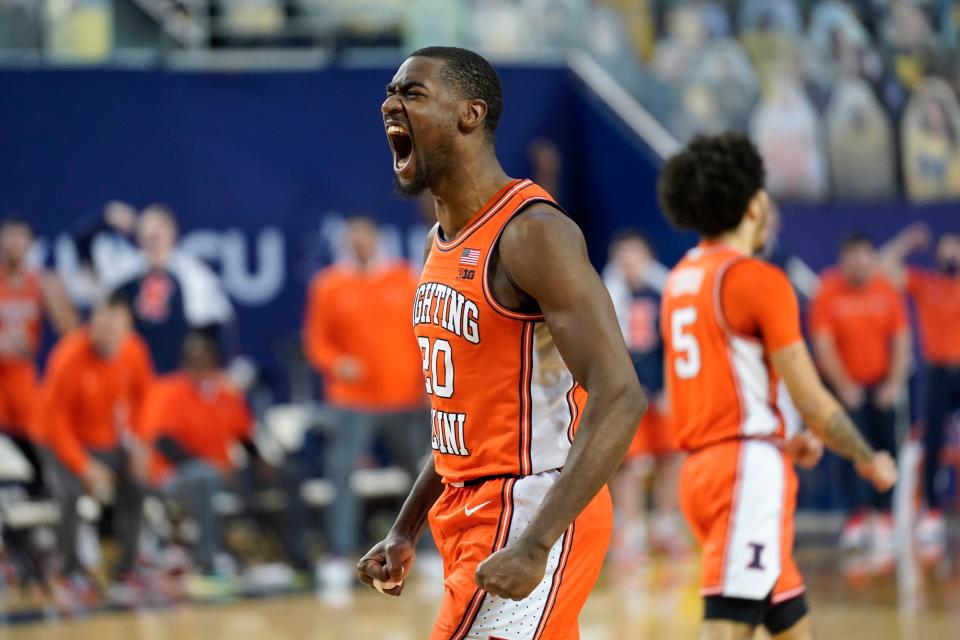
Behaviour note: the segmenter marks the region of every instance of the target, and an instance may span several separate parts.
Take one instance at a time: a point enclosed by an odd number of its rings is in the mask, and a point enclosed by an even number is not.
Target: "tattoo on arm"
[[[838,409],[829,419],[823,434],[823,440],[828,447],[840,455],[856,463],[868,461],[875,453],[871,446],[865,441],[855,425],[845,411]]]

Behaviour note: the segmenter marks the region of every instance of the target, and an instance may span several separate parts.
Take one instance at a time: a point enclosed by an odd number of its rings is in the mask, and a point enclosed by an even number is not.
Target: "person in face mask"
[[[920,326],[920,339],[925,369],[926,395],[923,408],[925,420],[924,445],[925,455],[924,486],[927,508],[918,525],[917,534],[923,560],[932,563],[940,559],[944,553],[946,537],[945,522],[942,511],[944,499],[937,489],[937,478],[941,468],[940,455],[945,439],[946,424],[950,415],[960,409],[960,232],[948,232],[941,235],[935,245],[937,269],[925,269],[906,264],[907,256],[933,246],[931,230],[921,223],[905,228],[882,248],[882,261],[891,278],[907,292],[915,305]]]

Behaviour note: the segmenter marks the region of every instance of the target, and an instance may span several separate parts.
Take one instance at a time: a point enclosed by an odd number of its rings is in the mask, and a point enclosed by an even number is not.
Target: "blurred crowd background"
[[[919,202],[960,197],[960,50],[957,45],[960,10],[954,0],[661,0],[132,0],[3,0],[0,4],[0,53],[10,56],[49,58],[86,63],[108,60],[149,65],[159,57],[239,50],[254,51],[246,64],[265,65],[332,58],[382,60],[438,41],[472,48],[498,60],[559,60],[573,51],[588,51],[682,143],[698,132],[749,131],[767,159],[772,193],[797,200],[880,200],[902,195]]]
[[[465,45],[490,56],[502,71],[507,105],[497,147],[510,173],[531,176],[555,195],[584,229],[593,262],[602,271],[641,381],[656,401],[613,487],[618,509],[613,554],[619,563],[643,563],[652,555],[682,557],[690,551],[676,511],[675,470],[660,394],[659,294],[666,271],[694,241],[667,228],[657,210],[654,185],[659,158],[700,132],[747,130],[767,160],[769,189],[783,210],[772,219],[765,257],[786,270],[801,299],[805,326],[823,374],[876,447],[909,453],[905,464],[916,484],[904,503],[924,561],[951,567],[945,517],[956,507],[960,440],[960,61],[956,37],[960,4],[949,0],[905,2],[478,0],[0,0],[0,393],[0,563],[8,620],[78,613],[106,604],[124,607],[316,587],[330,603],[349,603],[353,593],[352,559],[386,531],[429,446],[421,355],[409,329],[409,308],[433,211],[430,199],[403,203],[390,195],[389,155],[377,112],[383,88],[407,50],[435,43]],[[861,577],[889,573],[895,560],[893,503],[851,480],[848,465],[828,455],[818,469],[803,475],[799,504],[842,549],[846,573]],[[439,561],[426,540],[419,561],[426,584],[441,585]]]

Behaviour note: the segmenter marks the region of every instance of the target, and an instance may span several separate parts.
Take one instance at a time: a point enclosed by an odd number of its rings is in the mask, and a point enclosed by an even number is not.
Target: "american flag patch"
[[[480,258],[480,251],[476,249],[465,248],[462,253],[459,262],[460,265],[473,266],[477,266]]]

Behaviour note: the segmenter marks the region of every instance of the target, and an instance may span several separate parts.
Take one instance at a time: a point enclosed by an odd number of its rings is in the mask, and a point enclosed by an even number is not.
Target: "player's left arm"
[[[79,325],[80,321],[76,310],[70,301],[63,283],[58,276],[52,273],[46,273],[40,279],[40,289],[46,311],[51,324],[61,336]]]
[[[536,205],[509,224],[500,241],[500,261],[514,285],[538,302],[560,354],[576,380],[589,392],[589,398],[564,468],[523,534],[508,546],[479,565],[476,575],[477,584],[494,595],[515,599],[525,598],[543,578],[549,551],[562,534],[593,499],[619,467],[648,404],[628,354],[609,295],[588,258],[584,239],[577,225],[553,207]]]

